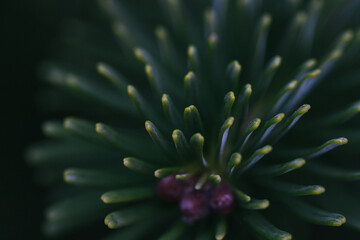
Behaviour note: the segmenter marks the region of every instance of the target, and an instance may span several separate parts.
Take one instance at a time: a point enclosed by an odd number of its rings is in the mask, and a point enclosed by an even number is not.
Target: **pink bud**
[[[181,199],[181,198],[183,191],[183,186],[182,182],[176,179],[174,175],[172,175],[161,179],[158,183],[157,186],[157,192],[160,197],[167,201],[173,202]]]
[[[208,204],[208,200],[205,193],[202,191],[193,191],[184,195],[182,199],[181,200],[180,205],[183,216],[184,221],[188,223],[192,223],[197,220],[204,218],[209,214],[210,210]]]
[[[215,188],[211,196],[210,203],[211,208],[216,212],[222,214],[226,214],[232,211],[232,210],[235,206],[235,202],[231,187],[226,183],[222,182],[217,186]]]

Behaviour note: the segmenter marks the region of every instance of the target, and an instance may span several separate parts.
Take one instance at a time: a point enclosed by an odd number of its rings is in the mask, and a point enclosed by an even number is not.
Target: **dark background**
[[[6,239],[23,239],[27,238],[41,239],[40,230],[37,225],[42,217],[42,190],[32,180],[32,169],[25,164],[23,160],[24,150],[29,143],[40,139],[39,123],[42,117],[36,109],[34,102],[34,95],[39,84],[36,73],[36,66],[45,54],[46,43],[55,36],[55,30],[51,25],[56,22],[55,17],[48,18],[41,13],[45,10],[45,6],[39,8],[38,3],[29,1],[3,1],[1,9],[2,38],[3,42],[2,47],[2,57],[5,63],[2,67],[1,92],[1,157],[2,162],[0,179],[2,188],[1,207],[1,238]]]
[[[12,1],[1,1],[0,5],[1,12],[0,16],[1,20],[1,57],[2,61],[0,82],[1,96],[0,102],[1,106],[0,155],[1,166],[0,181],[1,186],[0,205],[0,239],[41,239],[40,224],[43,217],[43,197],[46,190],[38,186],[33,179],[33,169],[24,162],[23,157],[25,149],[32,143],[42,139],[40,128],[41,122],[48,117],[35,105],[35,95],[42,84],[37,75],[37,70],[41,61],[51,57],[49,49],[51,43],[56,39],[61,19],[68,16],[84,16],[89,12],[87,8],[79,7],[83,1],[67,1],[16,0]],[[94,5],[90,3],[89,8]]]

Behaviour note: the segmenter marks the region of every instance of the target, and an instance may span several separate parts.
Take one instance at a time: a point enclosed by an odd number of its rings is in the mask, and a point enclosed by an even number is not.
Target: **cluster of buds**
[[[197,175],[185,180],[177,180],[174,174],[160,180],[157,185],[157,194],[163,199],[170,202],[180,202],[180,206],[184,221],[188,223],[192,223],[207,216],[212,212],[220,214],[228,214],[234,209],[235,205],[234,196],[231,188],[229,184],[223,181],[216,186],[207,181],[199,189],[197,185],[199,178]]]

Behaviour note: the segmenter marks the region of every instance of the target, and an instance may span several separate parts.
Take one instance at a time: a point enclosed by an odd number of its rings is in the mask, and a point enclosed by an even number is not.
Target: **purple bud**
[[[231,188],[227,183],[221,182],[213,191],[211,198],[210,203],[211,208],[216,212],[222,214],[226,214],[232,211],[232,210],[235,206],[235,202],[233,193]]]
[[[181,200],[180,205],[183,216],[184,221],[188,223],[192,223],[197,220],[204,218],[209,214],[210,210],[208,204],[208,200],[206,196],[203,191],[193,191],[184,195],[182,199]]]
[[[182,182],[176,179],[174,175],[172,175],[161,179],[158,183],[157,186],[157,192],[160,197],[167,201],[172,201],[170,202],[176,201],[181,199],[183,191],[183,186]]]

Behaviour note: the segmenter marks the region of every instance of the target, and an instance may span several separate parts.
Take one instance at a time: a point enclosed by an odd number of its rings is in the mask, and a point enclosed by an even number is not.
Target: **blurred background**
[[[0,81],[1,87],[0,101],[1,107],[1,128],[0,132],[1,166],[0,182],[1,186],[0,215],[0,239],[42,239],[40,227],[44,207],[43,200],[45,189],[40,187],[34,182],[33,169],[25,163],[23,159],[24,151],[28,145],[42,139],[40,128],[43,120],[49,117],[36,106],[35,96],[41,84],[37,74],[39,63],[43,60],[51,57],[50,45],[58,36],[61,19],[73,16],[84,16],[90,13],[94,5],[91,3],[84,7],[83,1],[63,1],[55,0],[49,1],[33,0],[29,1],[22,0],[0,2],[1,16],[1,57],[4,61],[1,65],[2,76]]]
[[[41,125],[46,119],[63,118],[65,114],[54,111],[45,111],[39,103],[38,97],[41,90],[45,85],[39,77],[39,67],[44,60],[56,59],[61,51],[59,47],[60,38],[68,19],[93,19],[99,17],[97,5],[97,1],[71,0],[54,0],[50,1],[32,0],[15,0],[0,2],[1,16],[1,54],[3,61],[1,65],[2,76],[0,80],[1,127],[0,134],[1,167],[0,180],[1,191],[0,204],[0,239],[44,239],[41,230],[41,226],[46,205],[46,197],[49,189],[36,183],[35,170],[25,162],[24,157],[27,148],[32,144],[41,141],[44,137],[41,132]],[[94,231],[88,231],[87,236],[82,232],[77,235],[67,236],[67,239],[77,239],[85,237],[92,239],[99,238]]]

